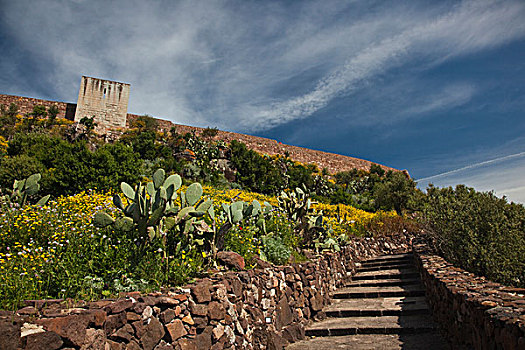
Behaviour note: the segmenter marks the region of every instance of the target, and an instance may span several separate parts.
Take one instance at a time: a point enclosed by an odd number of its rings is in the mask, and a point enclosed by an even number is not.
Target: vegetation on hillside
[[[302,249],[339,250],[351,236],[372,236],[392,233],[430,231],[439,252],[452,262],[469,270],[507,284],[525,286],[525,207],[464,187],[438,189],[431,186],[426,194],[416,189],[416,183],[401,172],[384,171],[379,165],[372,165],[369,171],[353,170],[335,174],[294,161],[285,155],[269,156],[260,154],[235,141],[229,144],[214,139],[217,129],[209,128],[200,136],[193,133],[179,134],[175,128],[165,132],[158,132],[155,119],[147,116],[137,118],[119,139],[108,142],[94,133],[94,120],[90,117],[78,124],[58,118],[56,110],[37,106],[31,114],[22,117],[14,105],[1,109],[0,128],[0,294],[4,296],[0,308],[15,308],[23,299],[49,297],[98,298],[132,290],[150,290],[183,283],[218,266],[214,256],[220,250],[234,251],[242,255],[249,266],[254,266],[257,256],[279,265],[303,258]]]

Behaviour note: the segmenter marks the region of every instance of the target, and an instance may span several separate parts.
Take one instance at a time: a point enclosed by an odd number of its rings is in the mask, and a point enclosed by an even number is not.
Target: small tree
[[[29,115],[31,115],[38,118],[40,117],[43,118],[47,117],[47,114],[46,107],[42,105],[37,105],[33,107],[33,112]]]
[[[206,129],[202,131],[201,136],[204,138],[211,139],[215,137],[218,133],[218,128],[216,127],[212,128],[208,127]]]
[[[374,188],[375,200],[377,207],[384,209],[394,209],[400,216],[404,210],[407,209],[407,206],[415,191],[416,183],[402,172],[390,172],[384,181],[376,184]]]
[[[91,117],[84,117],[78,122],[83,125],[84,125],[86,129],[85,134],[87,135],[91,133],[98,124],[94,121],[95,116],[94,115]]]
[[[50,107],[49,107],[47,112],[49,125],[53,125],[59,112],[58,106],[54,105]]]

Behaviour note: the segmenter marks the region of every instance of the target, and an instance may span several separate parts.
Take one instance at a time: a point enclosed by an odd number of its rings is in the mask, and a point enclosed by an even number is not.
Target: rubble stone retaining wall
[[[309,320],[323,316],[321,310],[330,300],[329,293],[342,284],[352,275],[358,262],[371,256],[410,251],[410,239],[404,235],[395,238],[355,239],[340,252],[311,257],[310,262],[296,263],[286,266],[276,266],[260,261],[258,268],[237,272],[218,272],[180,290],[142,295],[138,293],[130,293],[116,300],[104,300],[86,303],[78,302],[67,306],[67,301],[27,301],[28,306],[12,314],[0,311],[0,349],[143,349],[149,350],[194,349],[282,349],[286,344],[304,338],[304,327]]]
[[[452,343],[459,349],[525,349],[525,289],[508,287],[488,280],[453,266],[441,257],[432,253],[425,244],[414,244],[413,248],[415,255],[416,264],[420,272],[426,291],[427,300],[432,310],[434,319],[438,322]]]

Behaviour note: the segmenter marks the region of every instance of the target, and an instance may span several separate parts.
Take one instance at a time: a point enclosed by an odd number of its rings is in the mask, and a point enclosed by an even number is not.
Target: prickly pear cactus
[[[9,206],[16,203],[20,208],[26,204],[28,198],[35,195],[39,192],[40,188],[40,184],[38,182],[41,178],[41,174],[37,173],[30,176],[26,179],[20,180],[15,180],[13,184],[12,190],[10,195],[6,195],[2,196],[2,204]],[[45,205],[51,196],[48,195],[41,198],[36,204],[39,205]]]
[[[165,243],[167,232],[189,236],[191,242],[197,239],[193,235],[200,236],[206,228],[201,219],[212,206],[212,201],[202,199],[203,189],[199,183],[194,183],[187,188],[186,192],[180,191],[182,180],[178,174],[171,175],[166,178],[164,169],[158,169],[153,175],[153,179],[144,185],[139,183],[135,188],[124,182],[121,183],[121,188],[124,199],[118,194],[113,197],[113,203],[122,213],[121,217],[114,219],[105,212],[98,212],[93,219],[94,224],[99,227],[106,227],[113,224],[116,229],[127,231],[136,230],[143,242],[150,241],[160,237]],[[178,199],[180,206],[176,204]]]
[[[322,230],[323,220],[322,212],[316,213],[312,206],[313,203],[310,199],[305,189],[297,188],[289,194],[283,191],[278,198],[279,205],[284,211],[290,220],[293,220],[296,224],[294,229],[303,239],[303,243],[307,245],[311,244],[313,240],[313,233],[316,231]]]

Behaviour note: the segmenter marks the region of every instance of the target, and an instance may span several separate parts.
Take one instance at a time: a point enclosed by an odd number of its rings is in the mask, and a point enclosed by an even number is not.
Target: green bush
[[[89,188],[96,188],[106,190],[115,190],[119,188],[120,182],[125,181],[131,183],[135,183],[139,180],[142,161],[132,148],[122,143],[106,144],[92,151],[88,148],[87,141],[68,142],[58,137],[43,133],[34,133],[22,134],[14,134],[13,138],[8,144],[8,157],[0,161],[0,186],[5,187],[10,187],[14,178],[22,178],[37,172],[42,174],[42,192],[54,196],[77,193]]]
[[[289,260],[291,255],[291,250],[286,246],[281,238],[276,236],[267,236],[262,238],[263,247],[261,251],[261,256],[271,263],[278,265],[282,265],[286,264]]]
[[[508,203],[505,198],[498,198],[491,192],[479,192],[460,184],[455,189],[449,188],[440,189],[430,186],[428,190],[423,211],[428,224],[435,234],[437,247],[447,260],[476,274],[485,276],[490,279],[501,283],[525,287],[525,208],[522,204]]]
[[[277,167],[273,164],[271,160],[260,155],[256,152],[247,148],[245,144],[233,140],[230,145],[232,156],[231,160],[237,170],[237,177],[236,181],[246,189],[256,192],[266,194],[277,194],[283,187],[284,182],[283,175]]]

